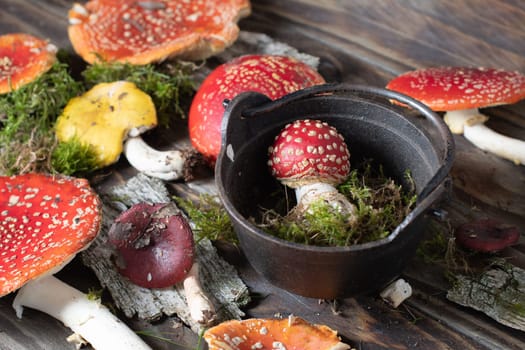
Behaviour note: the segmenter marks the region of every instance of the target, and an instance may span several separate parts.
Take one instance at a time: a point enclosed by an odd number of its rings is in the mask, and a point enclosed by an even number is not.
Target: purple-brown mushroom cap
[[[456,242],[460,245],[471,250],[479,252],[496,252],[513,245],[517,243],[520,237],[520,233],[517,228],[517,227],[501,223],[492,219],[480,219],[475,221],[463,224],[458,227],[455,232]]]
[[[193,264],[194,258],[194,243],[192,230],[187,221],[172,203],[154,204],[140,203],[135,205],[117,217],[108,233],[109,241],[116,249],[116,258],[115,262],[120,273],[134,283],[145,288],[165,288],[182,281],[187,274]]]

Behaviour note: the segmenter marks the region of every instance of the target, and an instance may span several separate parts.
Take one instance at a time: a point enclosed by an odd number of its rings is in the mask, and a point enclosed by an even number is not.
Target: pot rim
[[[453,137],[449,129],[439,116],[422,103],[408,96],[388,89],[343,83],[344,84],[327,84],[319,85],[292,93],[274,101],[269,100],[266,96],[257,93],[249,92],[240,94],[229,103],[222,122],[222,141],[221,150],[215,166],[215,180],[220,198],[233,222],[243,226],[245,230],[266,240],[294,249],[300,249],[304,251],[319,252],[336,252],[341,253],[355,251],[362,251],[387,245],[396,239],[408,224],[429,209],[444,191],[446,182],[454,160],[455,150]],[[368,94],[394,101],[416,110],[428,120],[437,130],[442,139],[444,146],[444,152],[441,165],[419,194],[416,206],[388,236],[378,240],[345,246],[320,246],[298,243],[282,239],[265,232],[245,218],[235,207],[226,194],[222,179],[221,168],[228,151],[227,132],[230,115],[229,111],[237,105],[242,104],[251,97],[257,97],[260,104],[250,106],[242,112],[243,117],[252,118],[269,111],[277,109],[289,103],[316,96],[324,95],[340,93]]]

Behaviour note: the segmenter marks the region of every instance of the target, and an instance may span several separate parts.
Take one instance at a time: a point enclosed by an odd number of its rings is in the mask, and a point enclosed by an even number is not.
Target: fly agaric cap
[[[123,143],[130,132],[139,134],[156,126],[157,118],[154,103],[149,95],[137,88],[135,84],[125,81],[117,81],[108,83],[99,83],[82,95],[70,100],[57,120],[55,127],[56,135],[59,141],[64,142],[76,138],[80,143],[90,145],[94,148],[98,157],[100,168],[116,162],[123,150]]]
[[[436,111],[447,111],[480,108],[499,105],[516,103],[525,97],[525,76],[520,73],[491,68],[447,67],[435,67],[407,72],[395,78],[388,83],[386,88],[408,95],[421,102]]]
[[[325,350],[338,350],[351,349],[347,344],[342,343],[336,332],[327,326],[323,325],[312,324],[298,317],[291,316],[286,319],[260,319],[232,320],[221,323],[205,331],[203,336],[208,344],[210,350],[234,349],[241,350],[266,349],[278,349]]]
[[[175,56],[192,60],[203,59],[223,50],[237,39],[239,31],[237,24],[238,20],[248,15],[251,10],[249,0],[212,0],[168,1],[164,0],[146,1],[124,0],[118,1],[92,0],[83,5],[75,4],[69,12],[69,21],[68,34],[74,49],[87,63],[93,63],[98,60],[126,62],[133,64],[145,64],[161,61]]]
[[[140,203],[131,207],[116,218],[108,233],[109,241],[117,250],[116,265],[120,273],[134,283],[145,288],[165,288],[182,281],[192,267],[194,260],[194,243],[192,231],[187,221],[172,203],[152,204]]]
[[[213,163],[219,154],[221,143],[221,128],[222,118],[225,110],[223,102],[232,99],[240,93],[250,91],[262,93],[273,100],[300,89],[325,83],[324,78],[312,67],[291,57],[274,55],[246,55],[234,59],[215,68],[202,83],[194,97],[191,105],[188,120],[190,138],[193,146]]]
[[[90,187],[87,180],[77,178],[39,174],[26,174],[9,177],[0,177],[0,297],[17,289],[27,282],[42,275],[55,272],[72,259],[76,253],[86,248],[99,232],[101,219],[99,198]]]
[[[277,135],[273,144],[269,149],[269,165],[273,176],[286,185],[293,188],[312,183],[321,182],[336,185],[343,181],[348,177],[350,170],[350,153],[342,135],[333,127],[322,121],[305,119],[295,121],[286,125],[282,131]]]
[[[56,59],[57,48],[47,41],[28,34],[19,33],[0,35],[0,94],[8,93],[26,84],[31,82],[50,69]]]
[[[489,253],[502,250],[517,243],[520,238],[520,233],[517,227],[505,224],[493,219],[480,219],[460,225],[455,231],[455,239],[458,244],[473,251]]]

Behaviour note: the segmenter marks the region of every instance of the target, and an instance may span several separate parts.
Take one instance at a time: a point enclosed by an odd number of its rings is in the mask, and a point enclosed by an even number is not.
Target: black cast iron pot
[[[228,104],[222,126],[222,149],[216,164],[216,181],[221,199],[232,220],[243,252],[255,270],[276,286],[303,296],[319,298],[334,298],[376,292],[398,277],[414,253],[425,229],[429,214],[448,188],[448,174],[452,164],[454,151],[453,139],[447,127],[437,115],[420,103],[406,96],[384,89],[360,86],[327,84],[299,91],[272,102],[266,96],[255,93],[243,93]],[[267,150],[274,138],[287,123],[303,118],[320,119],[337,128],[344,137],[350,151],[352,165],[360,159],[371,158],[383,165],[386,173],[399,183],[405,183],[405,170],[410,169],[419,199],[414,209],[388,237],[377,241],[345,247],[321,247],[292,243],[267,234],[253,224],[248,218],[259,219],[261,206],[271,209],[272,197],[282,186],[271,175],[267,165]],[[396,100],[408,108],[391,102]]]

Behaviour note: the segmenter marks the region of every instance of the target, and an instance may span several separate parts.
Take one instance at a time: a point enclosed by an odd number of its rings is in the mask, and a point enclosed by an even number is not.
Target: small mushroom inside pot
[[[295,189],[298,204],[294,210],[298,218],[303,217],[303,213],[309,210],[312,203],[322,201],[330,205],[338,212],[348,218],[348,223],[356,221],[356,207],[342,194],[334,187],[342,182],[350,175],[350,153],[343,137],[332,127],[325,122],[318,120],[307,120],[298,120],[285,126],[283,130],[277,135],[273,144],[268,150],[269,156],[268,164],[273,175],[283,184]]]

